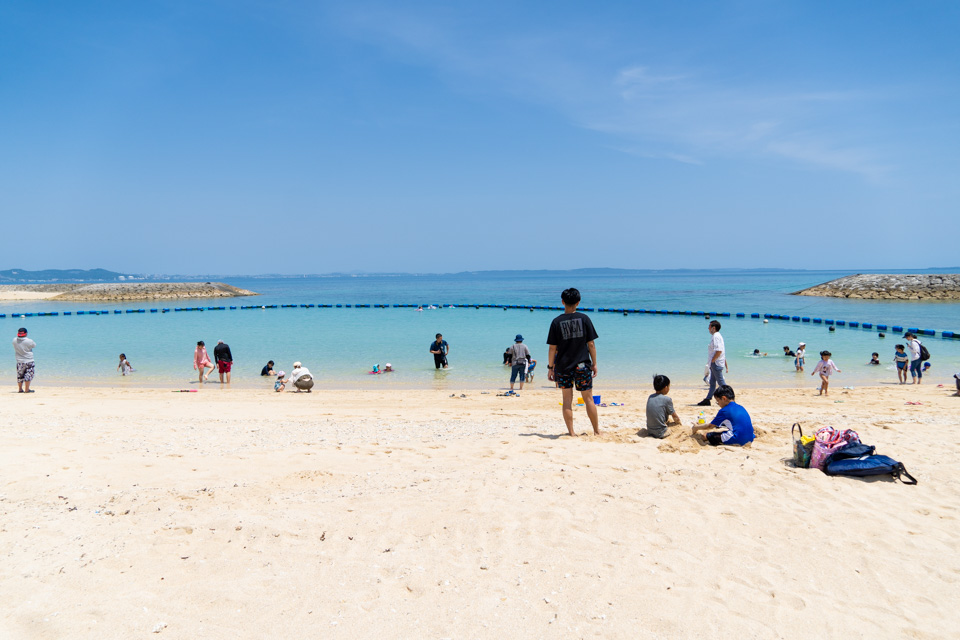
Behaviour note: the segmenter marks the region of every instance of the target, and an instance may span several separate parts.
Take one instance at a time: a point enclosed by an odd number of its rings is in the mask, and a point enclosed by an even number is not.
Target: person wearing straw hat
[[[522,390],[526,377],[527,366],[531,359],[531,355],[529,349],[523,342],[523,335],[517,334],[515,338],[515,343],[510,347],[512,364],[511,368],[510,385],[510,389],[508,393],[513,394],[515,382],[519,376],[519,389]]]
[[[36,346],[36,342],[27,337],[27,329],[22,327],[18,331],[17,336],[13,340],[13,345],[15,352],[17,374],[18,392],[23,393],[32,393],[35,392],[29,388],[34,377],[35,365],[33,350]]]

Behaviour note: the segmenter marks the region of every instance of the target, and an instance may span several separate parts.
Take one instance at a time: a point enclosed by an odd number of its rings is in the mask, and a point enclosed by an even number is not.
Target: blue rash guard
[[[726,445],[744,445],[754,440],[754,431],[751,418],[745,408],[735,402],[731,402],[718,412],[712,423],[718,427],[727,429],[721,436],[721,442]]]

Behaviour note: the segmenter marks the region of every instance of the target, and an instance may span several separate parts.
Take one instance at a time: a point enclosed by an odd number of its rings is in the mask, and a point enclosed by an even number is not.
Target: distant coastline
[[[960,275],[954,274],[858,274],[837,279],[796,292],[792,295],[863,299],[916,301],[960,301]]]
[[[92,301],[96,302],[212,298],[254,296],[258,293],[219,282],[149,283],[131,283],[61,284],[34,284],[0,285],[0,300]]]

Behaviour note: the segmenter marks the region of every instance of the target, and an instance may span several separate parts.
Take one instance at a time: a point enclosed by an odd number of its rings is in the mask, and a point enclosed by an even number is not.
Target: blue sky
[[[913,268],[959,264],[955,227],[960,209],[960,8],[957,2],[411,2],[50,2],[22,0],[0,3],[0,207],[8,231],[0,241],[4,268],[106,268],[124,272],[249,274],[603,267],[644,268],[712,267]]]

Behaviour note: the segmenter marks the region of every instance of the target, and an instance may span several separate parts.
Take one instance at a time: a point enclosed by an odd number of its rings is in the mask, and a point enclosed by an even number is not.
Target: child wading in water
[[[909,365],[909,357],[906,353],[906,347],[902,344],[898,344],[894,347],[896,348],[894,362],[896,363],[898,378],[900,384],[905,384],[907,380],[908,369]]]
[[[194,356],[194,369],[199,371],[199,382],[202,383],[207,380],[209,375],[216,367],[212,362],[205,347],[204,341],[198,341]]]
[[[830,351],[825,350],[820,352],[821,359],[817,364],[811,376],[819,373],[822,381],[820,391],[820,395],[828,395],[829,377],[833,372],[841,372],[830,358],[832,355]]]
[[[798,347],[795,353],[795,366],[796,370],[801,372],[804,371],[804,364],[805,348],[806,344],[804,342],[800,342]]]
[[[118,371],[119,371],[125,376],[134,371],[130,362],[126,358],[125,354],[121,353],[119,357],[120,358],[118,367]]]

